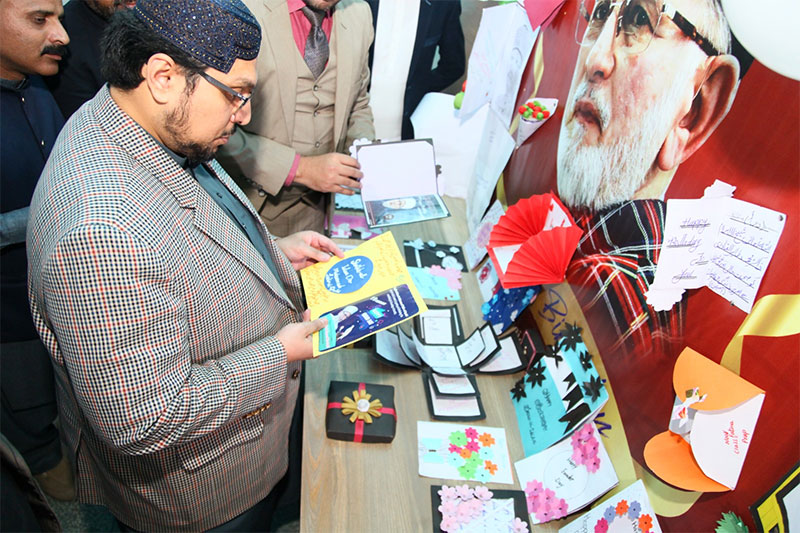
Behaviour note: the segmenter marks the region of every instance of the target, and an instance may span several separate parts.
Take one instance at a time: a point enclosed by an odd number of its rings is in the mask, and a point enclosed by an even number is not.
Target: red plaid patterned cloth
[[[685,298],[668,312],[657,312],[647,305],[645,294],[649,289],[654,277],[663,237],[662,231],[666,214],[666,203],[659,200],[635,200],[620,204],[599,212],[574,215],[576,222],[585,232],[565,275],[582,308],[601,354],[605,355],[615,353],[645,355],[653,353],[670,353],[681,345],[684,329]]]

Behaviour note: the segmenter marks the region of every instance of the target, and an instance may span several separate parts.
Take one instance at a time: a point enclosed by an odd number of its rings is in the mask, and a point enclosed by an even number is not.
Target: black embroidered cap
[[[202,63],[225,73],[229,71],[236,59],[251,60],[257,58],[261,40],[261,29],[256,19],[241,0],[138,0],[134,9],[135,15],[157,33]]]

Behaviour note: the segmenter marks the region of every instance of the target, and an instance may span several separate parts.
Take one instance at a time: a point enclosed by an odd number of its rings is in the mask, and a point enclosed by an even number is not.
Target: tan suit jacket
[[[249,124],[238,129],[218,155],[218,160],[242,186],[258,210],[264,200],[258,196],[258,188],[270,195],[277,195],[281,190],[293,164],[296,152],[292,146],[296,104],[297,66],[296,57],[299,53],[293,37],[286,0],[244,0],[247,6],[257,18],[262,28],[262,44],[257,62],[258,82],[252,100],[252,117]],[[335,151],[345,153],[354,140],[360,138],[374,138],[374,128],[367,89],[369,82],[368,51],[373,39],[371,8],[362,0],[343,0],[336,5],[333,17],[333,31],[336,35],[337,76],[335,97],[334,134]]]

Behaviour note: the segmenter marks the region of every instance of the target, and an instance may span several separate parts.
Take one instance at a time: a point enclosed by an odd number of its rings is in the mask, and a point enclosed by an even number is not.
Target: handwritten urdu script
[[[653,286],[657,290],[688,289],[706,286],[747,313],[752,309],[758,289],[783,231],[787,215],[734,198],[704,198],[700,199],[668,199],[663,243]]]

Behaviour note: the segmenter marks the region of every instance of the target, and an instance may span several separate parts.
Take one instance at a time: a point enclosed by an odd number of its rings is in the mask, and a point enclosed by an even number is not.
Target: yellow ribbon
[[[738,375],[740,371],[742,351],[744,336],[782,337],[800,333],[800,294],[772,294],[761,297],[755,304],[750,313],[744,320],[724,351],[720,364]]]
[[[342,401],[342,406],[341,411],[345,416],[350,415],[350,422],[353,423],[357,420],[362,420],[370,425],[373,421],[372,417],[379,418],[381,415],[382,402],[377,398],[371,400],[372,395],[363,390],[361,391],[353,391],[353,397],[345,396]]]

